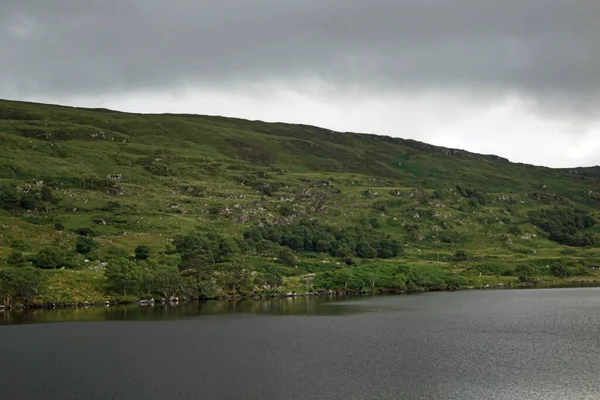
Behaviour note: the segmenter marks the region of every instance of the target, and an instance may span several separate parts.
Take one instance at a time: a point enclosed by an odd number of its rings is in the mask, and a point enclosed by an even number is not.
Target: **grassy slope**
[[[0,258],[9,254],[11,240],[22,239],[34,250],[53,244],[73,245],[74,234],[53,230],[54,221],[63,223],[67,230],[91,226],[99,235],[104,248],[118,246],[130,251],[140,243],[162,250],[172,236],[204,225],[234,234],[255,223],[290,223],[278,211],[282,205],[292,205],[297,219],[307,215],[340,227],[359,222],[362,217],[378,217],[383,229],[404,241],[407,246],[403,260],[417,265],[435,263],[460,271],[464,266],[450,261],[450,256],[459,248],[479,258],[474,261],[497,260],[510,264],[536,259],[541,263],[557,258],[600,264],[600,248],[567,249],[548,240],[525,219],[529,210],[556,205],[578,206],[595,213],[600,205],[600,175],[597,168],[561,170],[511,163],[502,158],[437,147],[414,141],[371,135],[334,132],[316,127],[193,115],[144,115],[8,101],[0,101],[0,184],[35,185],[36,181],[52,182],[63,206],[49,213],[41,211],[32,218],[0,212]],[[485,206],[471,207],[454,189],[457,184],[485,191],[491,200]],[[464,244],[443,243],[440,234],[449,231],[472,238]],[[418,233],[405,234],[406,224],[418,224]],[[518,226],[523,234],[508,234],[511,226]],[[443,199],[432,199],[433,191],[443,192]],[[121,179],[108,179],[109,174],[122,174]],[[106,224],[95,224],[93,220],[103,220]]]

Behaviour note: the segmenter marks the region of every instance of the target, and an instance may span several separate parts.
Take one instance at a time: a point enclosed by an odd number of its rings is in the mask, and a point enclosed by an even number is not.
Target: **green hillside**
[[[328,290],[408,290],[538,282],[598,281],[600,258],[598,211],[600,207],[600,167],[555,169],[512,163],[500,157],[438,147],[415,141],[374,135],[335,132],[310,126],[195,115],[145,115],[0,100],[0,291],[11,301],[77,301],[124,297],[187,295],[207,297]]]

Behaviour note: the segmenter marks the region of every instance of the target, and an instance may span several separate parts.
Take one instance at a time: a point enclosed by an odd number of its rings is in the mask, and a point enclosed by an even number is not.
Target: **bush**
[[[73,253],[65,249],[57,247],[49,247],[41,249],[41,250],[31,258],[31,261],[36,267],[46,269],[67,268],[71,268],[74,266]]]
[[[524,282],[532,282],[536,281],[535,277],[536,271],[534,266],[527,264],[523,265],[519,265],[516,269],[515,272],[517,274],[519,281]]]
[[[279,208],[279,213],[284,217],[289,217],[293,215],[294,213],[293,207],[291,205],[287,204],[282,204]]]
[[[456,189],[459,194],[465,198],[470,199],[470,204],[473,206],[477,206],[478,204],[482,205],[486,205],[488,201],[486,192],[482,190],[471,189],[469,188],[465,188],[459,185],[456,185]]]
[[[28,192],[29,193],[22,192],[13,187],[2,186],[4,187],[0,187],[0,208],[9,211],[13,211],[34,210],[42,207],[42,202],[39,194]]]
[[[81,236],[86,236],[91,237],[96,236],[96,235],[93,229],[85,227],[81,228],[79,228],[75,230],[75,233]]]
[[[554,276],[559,277],[566,277],[570,276],[575,275],[576,271],[574,269],[570,268],[564,264],[560,263],[562,264],[555,264],[550,266],[550,271]]]
[[[277,255],[278,261],[282,264],[286,266],[292,267],[296,265],[296,261],[294,253],[292,250],[286,247],[282,247],[284,248],[281,248]]]
[[[93,239],[91,237],[83,236],[78,236],[76,240],[76,246],[75,251],[80,254],[88,254],[99,247],[97,242]]]
[[[456,261],[467,261],[469,257],[465,250],[458,250],[454,253],[453,258],[453,260]]]
[[[521,229],[517,226],[516,225],[512,225],[509,229],[509,233],[514,234],[512,235],[518,236],[522,234],[522,233]]]
[[[439,232],[437,236],[440,241],[444,243],[451,244],[461,244],[468,243],[471,239],[470,237],[457,231],[451,230],[446,230]]]
[[[151,256],[151,250],[149,247],[145,246],[137,246],[135,249],[135,259],[138,260],[146,260],[150,258]]]

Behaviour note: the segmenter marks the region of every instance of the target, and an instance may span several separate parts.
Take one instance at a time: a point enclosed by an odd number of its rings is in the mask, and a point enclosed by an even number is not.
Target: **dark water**
[[[51,400],[90,399],[421,399],[600,399],[600,289],[554,289],[550,290],[485,291],[362,298],[331,301],[320,299],[288,299],[265,302],[209,303],[185,307],[144,309],[138,308],[73,310],[9,315],[12,325],[0,326],[0,399],[47,399]],[[95,322],[33,323],[59,320],[98,320]]]

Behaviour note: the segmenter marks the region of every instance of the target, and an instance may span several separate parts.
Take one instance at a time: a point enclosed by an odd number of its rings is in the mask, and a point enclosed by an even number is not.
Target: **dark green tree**
[[[524,265],[519,265],[515,270],[516,273],[520,282],[533,282],[536,280],[535,277],[536,272],[534,266],[527,264],[522,264]]]
[[[574,271],[566,265],[561,263],[562,264],[554,264],[550,266],[550,271],[554,276],[559,277],[565,277],[569,276],[574,275]]]
[[[360,243],[356,246],[356,254],[358,257],[371,259],[377,257],[377,249],[374,248],[371,244],[364,242]]]
[[[99,247],[98,243],[94,239],[90,237],[84,236],[77,236],[75,250],[77,253],[86,255],[95,250]]]
[[[142,282],[145,293],[149,295],[155,293],[160,294],[166,298],[174,296],[183,289],[185,283],[179,271],[178,266],[181,258],[177,255],[161,255],[154,259],[148,259],[142,262],[141,261]]]
[[[57,198],[54,195],[53,189],[48,186],[44,185],[41,190],[40,194],[41,200],[46,202],[55,203],[57,202]]]
[[[17,268],[11,268],[0,270],[0,292],[4,305],[8,306],[14,303],[28,304],[32,302],[46,290],[47,286],[47,280],[45,275],[39,270],[30,266],[24,266]]]
[[[218,237],[199,232],[193,232],[186,235],[176,237],[174,241],[175,248],[173,252],[181,256],[180,270],[187,283],[187,285],[192,291],[191,295],[203,298],[214,296],[216,289],[214,283],[216,265],[222,257],[219,252],[220,247],[218,241]]]
[[[152,254],[152,252],[150,248],[146,246],[137,246],[134,251],[136,260],[146,260],[150,258]]]
[[[219,273],[218,278],[221,284],[229,289],[234,296],[248,292],[252,289],[251,279],[252,279],[251,271],[244,265],[244,260],[238,259],[234,259],[229,262],[223,263],[219,265]]]
[[[281,247],[277,254],[278,261],[282,264],[286,266],[293,267],[296,265],[296,260],[294,252],[289,248],[287,247]]]
[[[74,267],[73,253],[65,249],[58,247],[48,247],[42,249],[31,258],[31,262],[37,267],[45,269],[70,268]]]
[[[121,258],[114,258],[109,261],[105,269],[105,275],[108,288],[114,292],[122,294],[125,298],[128,294],[133,294],[138,292],[142,283],[142,272],[140,266],[136,263],[127,259]]]

